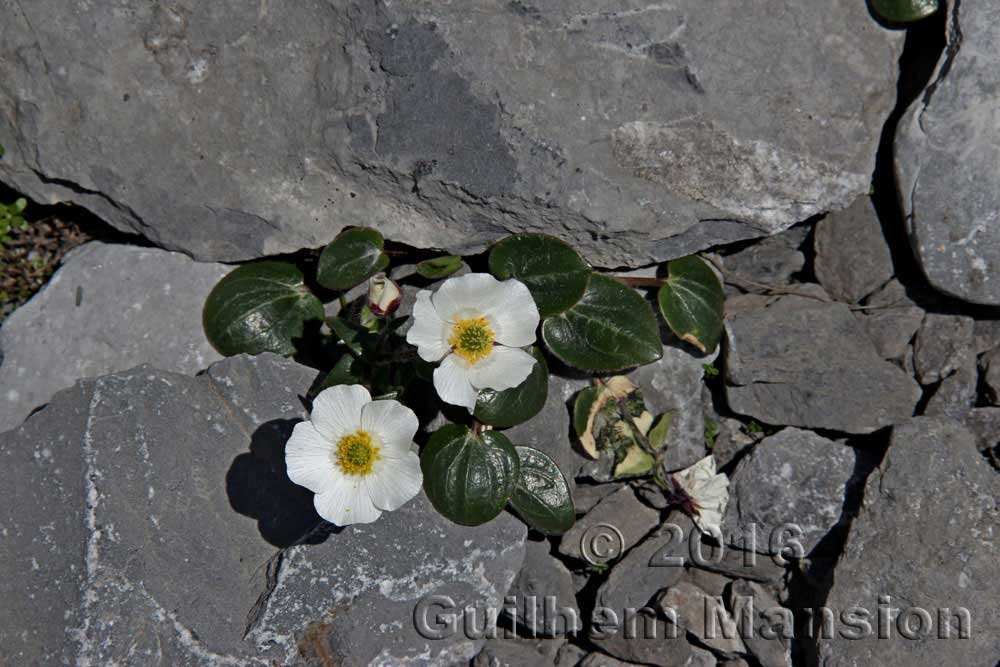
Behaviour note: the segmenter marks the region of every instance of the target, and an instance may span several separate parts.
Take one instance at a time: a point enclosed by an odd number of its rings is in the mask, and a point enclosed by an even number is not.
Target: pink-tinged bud
[[[369,279],[368,302],[368,307],[375,315],[384,316],[391,314],[398,308],[401,302],[401,292],[397,284],[390,279],[386,277],[384,273],[379,273]]]

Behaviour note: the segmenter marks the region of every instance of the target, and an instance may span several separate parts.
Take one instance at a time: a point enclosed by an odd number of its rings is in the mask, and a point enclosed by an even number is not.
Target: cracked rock
[[[974,320],[969,316],[927,313],[915,339],[914,350],[914,363],[917,376],[921,384],[928,385],[939,381],[966,365],[971,357],[974,364]]]
[[[893,266],[889,248],[871,200],[867,195],[859,198],[846,209],[832,213],[817,223],[813,239],[815,256],[814,269],[817,279],[831,297],[849,304],[857,303],[889,281],[893,275]]]
[[[221,358],[203,334],[201,315],[205,297],[230,268],[220,264],[197,263],[183,255],[150,248],[92,242],[70,252],[42,291],[6,319],[0,332],[0,387],[4,388],[0,411],[0,432],[17,427],[32,410],[46,403],[57,391],[72,386],[78,379],[102,375],[146,363],[178,373],[194,374]]]
[[[852,433],[867,433],[908,418],[921,396],[920,388],[913,379],[878,354],[865,331],[846,304],[830,303],[795,295],[765,302],[757,301],[734,313],[726,311],[726,393],[730,409],[766,423],[837,430]]]
[[[680,626],[700,642],[725,657],[735,657],[739,654],[746,654],[747,650],[738,632],[732,632],[736,628],[735,621],[723,604],[722,598],[711,596],[688,581],[682,581],[669,588],[659,596],[656,603],[659,609],[670,618],[675,618]]]
[[[898,124],[895,140],[895,165],[904,216],[916,255],[929,282],[940,291],[970,302],[994,305],[1000,304],[1000,227],[996,223],[996,213],[1000,205],[1000,191],[988,184],[996,182],[1000,161],[1000,127],[993,120],[992,104],[1000,78],[995,45],[1000,37],[1000,31],[990,3],[948,2],[947,44],[926,91],[916,98]]]
[[[323,245],[346,225],[374,225],[390,239],[467,254],[512,231],[551,231],[576,244],[597,265],[641,264],[689,254],[712,245],[774,233],[821,212],[845,206],[868,189],[882,124],[892,109],[903,33],[884,29],[852,0],[828,1],[821,15],[806,15],[784,0],[748,3],[737,20],[698,0],[634,4],[617,11],[568,0],[547,3],[415,0],[406,3],[305,0],[285,6],[151,2],[81,3],[36,0],[16,3],[0,27],[0,40],[8,53],[0,102],[0,140],[9,152],[0,165],[0,180],[40,201],[69,201],[85,206],[116,226],[204,260],[240,260]]]
[[[508,599],[513,597],[517,616],[516,621],[531,635],[552,636],[573,635],[583,629],[583,619],[577,604],[571,572],[561,562],[550,554],[550,545],[548,541],[531,541],[526,543],[524,563],[508,593]]]
[[[640,500],[631,487],[625,486],[603,499],[592,509],[575,523],[561,538],[558,550],[564,556],[585,561],[585,555],[596,547],[603,551],[606,545],[597,545],[592,541],[595,533],[603,535],[600,540],[612,539],[620,555],[634,546],[646,535],[659,525],[660,512],[649,507]],[[620,541],[605,530],[605,526],[613,527],[620,535]]]
[[[911,341],[923,322],[925,312],[906,296],[905,288],[897,280],[893,279],[882,288],[870,296],[865,303],[865,310],[856,312],[857,316],[864,326],[877,351],[884,359],[900,361],[906,356]]]
[[[863,507],[853,523],[825,605],[833,614],[833,630],[818,641],[819,664],[835,667],[934,665],[950,664],[992,667],[1000,654],[1000,613],[995,602],[1000,595],[995,563],[1000,555],[998,498],[1000,494],[1000,478],[976,449],[973,435],[958,423],[945,418],[921,417],[895,427],[887,454],[878,469],[867,479]],[[967,637],[958,638],[964,626]]]
[[[498,607],[522,562],[526,529],[506,513],[486,526],[463,529],[437,515],[423,494],[372,524],[319,530],[310,492],[289,482],[284,472],[283,446],[294,424],[305,416],[302,400],[316,371],[269,354],[229,358],[196,377],[141,367],[83,381],[64,391],[18,429],[0,435],[0,487],[9,491],[0,518],[4,547],[0,555],[0,647],[12,664],[124,664],[135,660],[184,667],[270,667],[276,662],[294,667],[320,655],[344,664],[394,666],[414,663],[447,667],[475,656],[484,642],[466,628],[433,623],[468,606],[481,610]],[[242,640],[248,616],[264,586],[265,565],[279,546],[287,547],[273,594],[264,601],[246,641]],[[417,626],[421,608],[428,608],[429,624]]]

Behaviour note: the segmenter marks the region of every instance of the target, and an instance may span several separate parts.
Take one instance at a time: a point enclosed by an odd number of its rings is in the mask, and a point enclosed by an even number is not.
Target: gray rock
[[[974,324],[974,342],[977,356],[1000,346],[1000,319],[977,319]]]
[[[687,667],[691,654],[691,648],[685,638],[684,631],[676,625],[653,614],[653,610],[643,611],[633,611],[623,616],[615,612],[598,607],[595,611],[595,622],[591,625],[590,641],[602,651],[628,663],[640,663],[657,667]]]
[[[574,489],[573,494],[573,498],[576,511],[579,514],[585,514],[604,498],[622,488],[623,483],[604,483],[602,484],[577,484]]]
[[[816,224],[814,235],[814,271],[819,282],[830,296],[837,300],[853,305],[887,283],[893,277],[893,266],[890,251],[870,197],[862,196],[844,210],[832,213]]]
[[[732,583],[733,579],[724,575],[694,567],[690,567],[685,573],[684,579],[704,591],[709,595],[719,597],[723,596],[728,586]]]
[[[696,356],[678,345],[664,345],[662,358],[654,363],[643,366],[628,375],[641,390],[647,406],[656,417],[668,411],[673,413],[666,441],[667,452],[664,458],[664,466],[668,471],[688,467],[706,455],[703,393],[705,365],[713,362],[718,356],[718,349],[707,356]]]
[[[578,667],[584,659],[588,655],[587,651],[573,644],[565,644],[558,652],[555,663],[555,667]]]
[[[727,348],[725,373],[728,404],[735,412],[751,416],[765,423],[831,429],[854,433],[867,433],[909,417],[921,394],[919,386],[899,368],[881,358],[846,304],[828,303],[800,296],[784,296],[765,307],[726,315]]]
[[[685,555],[677,557],[686,536],[678,525],[672,523],[672,517],[665,524],[626,554],[624,558],[614,564],[607,578],[597,591],[597,605],[614,610],[618,614],[624,614],[626,609],[639,609],[650,605],[651,600],[658,591],[679,581],[685,573]]]
[[[471,667],[561,667],[556,661],[556,657],[564,643],[562,639],[518,639],[497,638],[488,640],[479,654],[472,662]]]
[[[914,361],[917,377],[922,384],[926,385],[936,383],[957,370],[967,363],[969,353],[974,350],[973,319],[968,316],[927,313],[914,342]]]
[[[597,265],[647,264],[724,242],[775,232],[823,211],[844,206],[868,189],[881,127],[893,106],[902,33],[884,30],[851,0],[828,2],[821,20],[802,21],[784,0],[751,3],[737,20],[696,0],[638,5],[610,12],[600,3],[550,2],[399,3],[306,0],[277,11],[265,4],[169,4],[134,1],[65,5],[55,0],[37,0],[11,12],[0,33],[9,54],[0,107],[10,110],[0,122],[0,140],[9,152],[0,166],[0,179],[41,201],[71,201],[89,208],[122,229],[141,232],[163,247],[184,250],[201,259],[238,260],[325,244],[345,225],[374,225],[389,237],[418,246],[469,252],[511,231],[551,230],[576,243]]]
[[[580,663],[579,667],[644,667],[635,663],[622,661],[602,653],[594,652],[587,655],[584,660]]]
[[[796,226],[786,231],[755,243],[740,251],[723,257],[723,262],[727,278],[732,277],[737,282],[748,280],[768,285],[785,285],[791,282],[792,274],[802,270],[805,264],[805,258],[799,248],[811,229],[807,226]]]
[[[657,599],[657,606],[668,618],[677,619],[677,623],[699,641],[725,657],[735,657],[739,654],[745,654],[747,649],[736,627],[735,620],[725,607],[721,598],[711,596],[690,582],[681,581],[664,591]]]
[[[731,476],[731,495],[723,523],[723,533],[730,544],[768,554],[777,554],[787,547],[789,556],[802,557],[809,554],[825,536],[842,521],[846,495],[850,487],[855,467],[856,455],[854,449],[811,432],[794,428],[787,428],[759,442],[740,462]]]
[[[6,658],[17,664],[121,664],[138,659],[185,667],[300,665],[310,656],[326,655],[350,665],[403,665],[421,655],[422,664],[446,666],[474,657],[484,640],[468,638],[469,628],[438,640],[424,638],[415,625],[416,612],[432,595],[447,596],[456,609],[433,606],[431,613],[498,607],[522,562],[526,529],[507,514],[474,530],[453,525],[437,514],[422,495],[373,524],[346,528],[318,543],[287,550],[275,587],[247,641],[241,641],[248,616],[264,586],[264,565],[279,546],[321,539],[310,493],[286,480],[281,452],[293,424],[305,415],[301,400],[315,376],[313,370],[272,355],[227,358],[196,378],[142,367],[82,382],[62,393],[19,428],[0,435],[0,485],[8,491],[0,522],[6,545],[0,556],[0,592],[7,601],[0,610],[0,641]]]
[[[958,358],[954,362],[957,367],[948,375],[943,378],[926,405],[924,415],[943,415],[960,420],[972,410],[975,405],[977,397],[977,387],[979,376],[976,358],[974,353],[974,349],[971,345],[960,350]]]
[[[0,333],[0,382],[4,399],[0,406],[0,432],[18,426],[32,410],[46,403],[57,391],[72,386],[76,380],[118,371],[145,363],[176,372],[194,374],[221,358],[204,337],[201,320],[203,302],[216,282],[230,270],[221,264],[195,263],[186,256],[155,249],[91,242],[69,253],[60,268],[41,292],[6,319]]]
[[[754,434],[748,433],[743,423],[733,418],[719,416],[712,411],[705,417],[714,423],[717,429],[714,445],[711,450],[716,460],[717,469],[723,468],[738,457],[761,438],[762,434],[758,433]]]
[[[1000,348],[996,348],[987,353],[982,357],[981,362],[984,371],[983,376],[983,381],[986,390],[985,393],[988,400],[994,405],[1000,405]]]
[[[865,302],[866,310],[855,312],[863,324],[879,355],[888,360],[901,360],[905,355],[910,343],[924,319],[924,311],[906,296],[905,289],[897,280],[893,279],[882,288],[870,296]]]
[[[541,412],[532,419],[503,431],[513,444],[530,446],[541,450],[550,456],[560,468],[568,479],[572,480],[578,474],[579,470],[591,460],[582,450],[575,438],[571,421],[571,405],[576,394],[590,384],[589,380],[550,375],[547,398]]]
[[[577,602],[571,573],[560,561],[550,555],[550,544],[546,541],[526,543],[524,564],[508,592],[504,612],[512,607],[516,610],[516,621],[532,636],[552,636],[571,635],[583,630],[582,617]],[[513,605],[508,604],[513,597]]]
[[[895,167],[904,214],[914,251],[931,285],[943,292],[975,303],[1000,304],[1000,283],[994,278],[1000,269],[1000,228],[994,223],[1000,195],[990,184],[994,182],[1000,162],[1000,129],[993,123],[990,108],[1000,77],[995,48],[1000,31],[989,4],[956,2],[948,4],[948,44],[925,92],[917,97],[898,124],[895,140]]]
[[[594,538],[602,541],[597,550],[604,551],[604,546],[613,544],[619,555],[629,550],[660,523],[660,513],[641,502],[630,487],[626,486],[605,498],[575,523],[573,527],[562,536],[558,551],[565,556],[583,560],[586,553],[593,553]],[[614,531],[608,532],[607,527],[615,528],[620,535],[620,539],[616,538]]]
[[[738,579],[732,583],[726,592],[726,605],[735,620],[742,625],[740,635],[750,654],[755,657],[762,667],[792,667],[790,650],[790,634],[794,634],[794,628],[787,626],[783,621],[793,617],[791,610],[781,610],[778,600],[762,586],[753,582]]]
[[[714,654],[699,647],[692,645],[691,650],[692,654],[691,659],[687,667],[716,667],[719,663]]]
[[[1000,454],[1000,449],[996,449],[1000,444],[1000,408],[990,407],[977,407],[970,411],[963,421],[966,427],[974,434],[978,450],[995,450]]]
[[[868,478],[861,512],[854,521],[825,606],[833,612],[835,621],[833,636],[818,640],[820,664],[834,666],[971,665],[992,667],[1000,654],[1000,612],[996,604],[1000,589],[995,570],[1000,551],[998,544],[1000,478],[976,450],[974,436],[957,422],[940,418],[918,418],[894,428],[891,445],[879,469]],[[969,636],[958,638],[963,625]]]

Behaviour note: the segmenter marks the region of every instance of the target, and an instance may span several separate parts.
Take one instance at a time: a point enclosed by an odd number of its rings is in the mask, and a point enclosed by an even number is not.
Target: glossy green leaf
[[[207,338],[218,351],[227,356],[241,353],[256,354],[268,351],[284,355],[292,355],[295,351],[293,340],[303,335],[305,321],[324,318],[323,304],[305,287],[303,275],[294,265],[273,261],[264,261],[238,267],[223,278],[211,291],[203,309],[203,325]]]
[[[361,363],[356,357],[348,353],[344,353],[338,360],[333,367],[324,377],[316,391],[317,393],[327,388],[338,385],[362,384],[361,371]]]
[[[549,370],[542,354],[537,348],[530,350],[537,361],[527,379],[516,387],[500,391],[486,389],[480,390],[474,416],[481,422],[495,427],[506,428],[529,420],[541,411],[547,399]]]
[[[559,535],[571,528],[575,520],[575,510],[569,485],[565,477],[552,459],[540,450],[524,446],[517,446],[516,451],[520,461],[520,473],[510,502],[513,509],[530,527],[550,535]]]
[[[939,4],[937,0],[871,0],[872,7],[881,18],[894,23],[903,23],[916,21],[931,15],[938,10]]]
[[[516,450],[506,437],[495,431],[486,431],[478,435],[463,425],[448,424],[433,433],[421,454],[421,466],[424,478],[424,489],[433,506],[445,517],[456,523],[464,525],[479,525],[491,520],[500,513],[512,495],[519,471],[519,462]]]
[[[500,280],[514,278],[524,283],[529,289],[543,318],[563,312],[578,302],[585,293],[591,272],[588,265],[573,248],[555,237],[541,234],[517,234],[496,243],[490,253],[489,260],[490,271]]]
[[[724,302],[725,298],[721,281],[705,261],[695,255],[670,261],[667,265],[668,271],[667,283],[660,288],[658,295],[659,307],[668,325],[677,336],[705,353],[713,351],[719,343],[723,327]]]
[[[372,352],[378,336],[362,325],[340,317],[328,317],[326,321],[331,330],[350,351],[353,355],[360,356]]]
[[[445,256],[422,261],[416,265],[416,270],[419,275],[429,279],[440,279],[452,274],[459,270],[462,265],[462,258],[457,256]]]
[[[383,252],[384,242],[382,235],[376,230],[369,228],[353,228],[338,235],[323,251],[320,257],[317,272],[317,281],[324,287],[334,290],[346,290],[366,280],[386,267],[389,262],[388,256]]]
[[[543,339],[553,353],[563,362],[580,369],[598,371],[611,371],[651,363],[663,356],[658,324],[650,306],[637,291],[613,279],[594,273],[581,300],[568,310],[543,322],[542,329]]]

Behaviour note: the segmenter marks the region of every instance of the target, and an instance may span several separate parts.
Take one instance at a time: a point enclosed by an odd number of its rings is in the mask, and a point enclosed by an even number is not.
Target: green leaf
[[[596,371],[611,371],[651,363],[663,356],[658,324],[650,306],[637,291],[613,279],[594,273],[581,300],[566,312],[543,321],[542,338],[553,353],[562,361],[580,369]]]
[[[541,234],[519,234],[508,237],[494,245],[489,257],[489,267],[494,276],[502,280],[514,278],[524,283],[529,289],[543,318],[563,312],[578,302],[584,295],[590,276],[590,267],[573,248],[555,237]]]
[[[519,462],[516,450],[506,437],[495,431],[486,431],[478,435],[463,425],[448,424],[432,434],[421,455],[421,466],[424,478],[424,489],[433,506],[445,517],[456,523],[464,525],[479,525],[491,520],[501,512],[513,493],[519,470]]]
[[[530,351],[537,361],[527,379],[516,387],[500,391],[486,389],[480,390],[474,416],[481,422],[495,427],[506,428],[529,420],[541,411],[547,399],[549,371],[543,355],[536,347]]]
[[[256,354],[267,351],[289,356],[295,352],[293,340],[303,335],[305,321],[324,318],[323,304],[305,287],[303,275],[294,265],[273,261],[264,261],[238,267],[223,278],[213,289],[206,300],[203,312],[203,325],[207,338],[220,353],[228,356],[241,353]]]
[[[550,535],[559,535],[571,528],[575,520],[575,510],[568,482],[553,460],[544,453],[531,447],[517,446],[516,451],[520,461],[520,472],[514,492],[510,500],[511,505],[517,513],[530,527]]]
[[[668,280],[659,290],[658,301],[661,312],[672,331],[681,339],[693,345],[705,354],[713,351],[719,343],[723,327],[724,295],[721,282],[705,261],[695,255],[670,261],[667,265],[668,271]]]
[[[317,393],[327,388],[338,385],[362,384],[362,381],[360,369],[361,363],[356,357],[351,354],[343,354],[330,371],[325,376],[316,391]]]
[[[460,269],[462,265],[462,258],[457,256],[445,256],[422,261],[416,265],[416,270],[419,275],[429,279],[438,279],[443,278],[454,273]]]
[[[388,256],[383,252],[384,242],[382,235],[376,230],[369,228],[354,228],[343,232],[326,247],[320,256],[316,280],[324,287],[334,290],[346,290],[362,282],[385,268],[389,262]]]
[[[655,459],[638,445],[634,445],[629,448],[625,457],[621,462],[617,464],[613,472],[614,477],[618,477],[644,474],[650,471],[653,467],[655,463]]]
[[[674,415],[673,411],[661,415],[657,421],[650,430],[647,435],[647,439],[651,447],[658,450],[666,445],[669,431],[669,427]]]
[[[938,9],[939,4],[937,0],[871,0],[872,7],[880,17],[890,22],[901,23],[916,21],[931,15]]]
[[[360,356],[373,350],[377,336],[367,328],[361,325],[340,317],[328,317],[326,321],[331,330],[348,349],[356,356]]]

